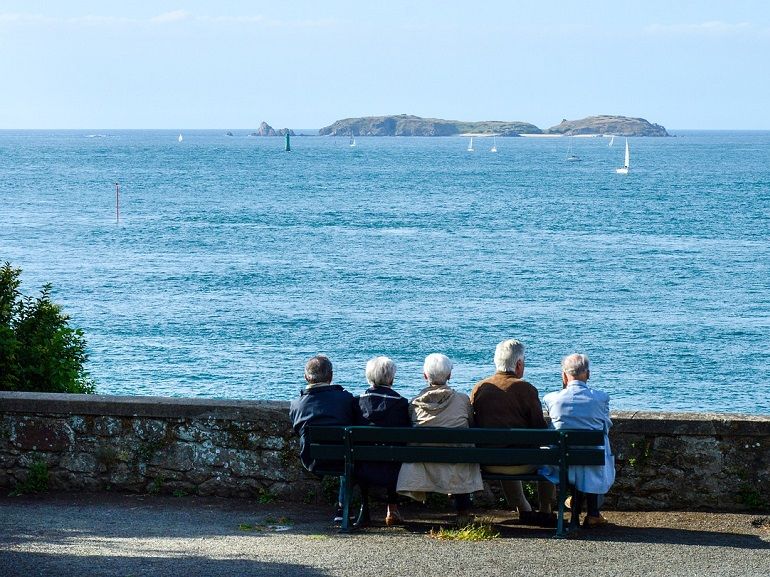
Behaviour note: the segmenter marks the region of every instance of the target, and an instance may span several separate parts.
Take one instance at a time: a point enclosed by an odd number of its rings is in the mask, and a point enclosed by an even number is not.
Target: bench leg
[[[566,498],[564,484],[560,483],[558,488],[557,507],[557,527],[556,538],[562,538],[566,537],[566,534],[564,526],[564,516],[565,508],[564,503]]]
[[[346,476],[340,476],[341,492],[343,496],[342,507],[342,520],[340,532],[345,533],[350,532],[350,523],[349,519],[350,515],[351,487]]]

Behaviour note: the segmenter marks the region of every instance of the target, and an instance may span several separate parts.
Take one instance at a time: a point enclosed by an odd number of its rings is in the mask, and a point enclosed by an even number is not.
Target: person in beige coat
[[[410,403],[410,414],[413,426],[421,426],[467,428],[473,426],[473,410],[468,396],[449,387],[447,383],[451,375],[452,364],[449,358],[442,354],[434,353],[427,356],[424,363],[424,377],[428,384]],[[424,503],[427,493],[432,492],[453,495],[458,515],[458,523],[464,524],[469,518],[471,502],[470,494],[484,489],[479,464],[403,463],[398,477],[397,492]]]

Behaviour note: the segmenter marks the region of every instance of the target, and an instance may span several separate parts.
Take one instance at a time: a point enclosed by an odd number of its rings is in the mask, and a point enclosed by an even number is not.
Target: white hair
[[[396,372],[396,366],[393,360],[385,356],[379,356],[369,360],[366,365],[365,372],[367,382],[372,386],[392,386]]]
[[[494,361],[496,370],[502,372],[511,372],[515,371],[518,360],[524,361],[524,344],[515,339],[510,339],[498,343],[495,350]]]
[[[574,353],[563,358],[561,362],[562,371],[568,375],[574,377],[589,371],[589,358],[587,355],[579,353]]]
[[[453,366],[451,361],[446,355],[439,353],[432,353],[425,358],[423,369],[424,373],[427,377],[429,385],[444,385],[449,380]]]

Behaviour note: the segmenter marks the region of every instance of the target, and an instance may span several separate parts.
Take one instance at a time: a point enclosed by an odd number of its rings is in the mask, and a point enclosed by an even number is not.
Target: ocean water
[[[767,377],[770,340],[770,132],[678,132],[675,138],[630,138],[632,170],[626,177],[613,172],[622,163],[623,139],[576,138],[572,146],[583,162],[566,163],[567,139],[498,138],[498,154],[489,153],[489,139],[474,139],[476,152],[468,153],[466,138],[358,138],[355,149],[342,137],[296,137],[288,154],[280,138],[227,137],[223,131],[184,131],[184,143],[171,131],[87,131],[0,131],[0,257],[23,269],[23,291],[32,295],[46,282],[54,283],[54,298],[86,333],[90,354],[89,369],[101,393],[288,400],[301,389],[304,359],[320,351],[332,357],[337,381],[356,392],[365,389],[365,360],[381,353],[392,357],[399,367],[395,387],[407,397],[422,388],[422,358],[438,350],[454,359],[453,386],[468,392],[476,380],[493,372],[492,355],[497,341],[515,336],[527,345],[526,377],[544,394],[560,387],[559,360],[572,351],[588,352],[592,360],[592,384],[611,393],[613,409],[770,413]],[[121,182],[121,219],[116,224],[114,183]]]

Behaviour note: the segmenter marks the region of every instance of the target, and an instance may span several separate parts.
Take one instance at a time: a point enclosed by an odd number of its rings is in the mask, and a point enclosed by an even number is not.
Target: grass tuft
[[[463,527],[457,528],[440,528],[437,530],[433,529],[429,532],[428,536],[434,539],[441,540],[450,540],[475,542],[494,539],[499,537],[499,533],[493,528],[491,522],[483,520],[478,520]]]

